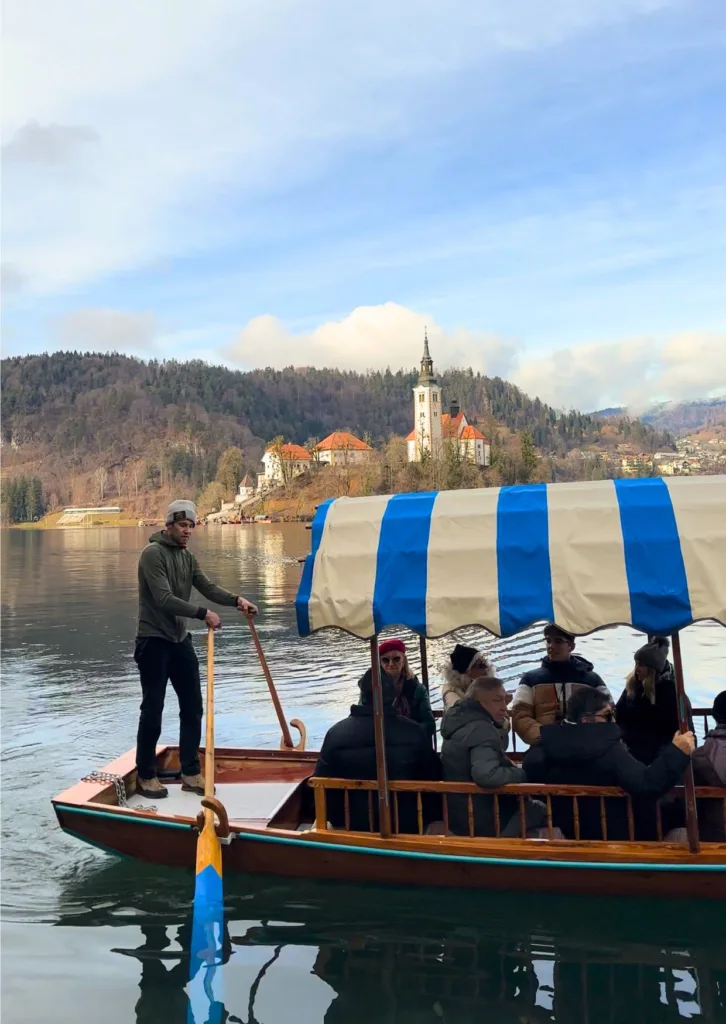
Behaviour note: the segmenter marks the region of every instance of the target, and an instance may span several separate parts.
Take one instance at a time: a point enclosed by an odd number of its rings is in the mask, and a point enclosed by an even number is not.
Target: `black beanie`
[[[726,724],[726,689],[717,695],[713,703],[713,716],[718,724]]]
[[[450,656],[451,664],[454,670],[462,674],[466,674],[480,651],[475,648],[457,644]]]
[[[665,669],[670,646],[669,640],[664,637],[655,637],[652,642],[648,643],[635,652],[634,659],[637,664],[646,668],[653,669],[658,675],[662,674]]]

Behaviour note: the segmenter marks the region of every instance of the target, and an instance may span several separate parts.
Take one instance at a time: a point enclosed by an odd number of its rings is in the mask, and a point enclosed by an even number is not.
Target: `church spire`
[[[433,361],[430,355],[427,333],[427,329],[425,326],[424,337],[424,346],[420,369],[419,384],[435,384],[436,382],[433,371]]]

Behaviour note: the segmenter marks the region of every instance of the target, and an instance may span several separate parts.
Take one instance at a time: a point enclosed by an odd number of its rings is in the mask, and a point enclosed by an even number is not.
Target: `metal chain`
[[[112,783],[115,788],[118,806],[123,807],[129,807],[124,780],[121,776],[111,773],[95,770],[88,775],[82,778],[81,781],[92,783],[100,782],[105,783]],[[158,811],[157,805],[144,805],[143,809],[147,811]]]

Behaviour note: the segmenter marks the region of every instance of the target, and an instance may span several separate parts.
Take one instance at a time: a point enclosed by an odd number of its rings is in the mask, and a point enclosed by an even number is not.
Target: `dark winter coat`
[[[597,687],[610,699],[609,691],[600,676],[593,671],[592,663],[578,655],[572,655],[568,660],[561,662],[550,661],[546,656],[542,661],[540,668],[528,671],[522,677],[514,696],[511,708],[512,724],[518,736],[530,746],[538,742],[541,726],[561,723],[566,716],[567,704],[574,691],[582,687]]]
[[[331,727],[326,734],[314,774],[321,777],[351,779],[376,780],[377,774],[373,713],[372,705],[352,705],[349,717]],[[388,778],[392,781],[438,780],[441,776],[440,762],[424,729],[417,723],[399,716],[392,707],[386,707],[384,713],[385,744]],[[368,794],[364,792],[350,792],[350,828],[359,831],[369,831]],[[402,793],[399,797],[399,831],[417,832],[416,798]],[[327,794],[328,818],[337,828],[345,824],[343,793],[330,791]],[[374,794],[374,827],[378,829],[377,800]]]
[[[394,705],[396,712],[402,717],[407,718],[423,727],[428,736],[434,736],[436,727],[433,714],[430,704],[429,695],[425,687],[419,681],[415,675],[413,678],[404,680]],[[366,702],[362,696],[359,701],[361,705]]]
[[[682,780],[690,759],[672,743],[664,748],[653,764],[647,767],[631,755],[622,742],[620,728],[615,724],[567,724],[542,727],[541,742],[526,753],[523,762],[528,781],[535,783],[607,786],[619,786],[634,797],[635,839],[645,840],[656,839],[655,799],[665,794]],[[606,798],[607,840],[628,840],[627,802],[623,797]],[[602,839],[599,798],[579,798],[580,838],[585,839]],[[568,838],[575,838],[572,802],[570,797],[554,798],[552,802],[554,824],[560,827]]]
[[[441,755],[444,782],[473,782],[484,788],[496,788],[504,785],[526,781],[525,773],[506,756],[508,734],[494,720],[478,701],[464,698],[444,712],[441,727],[442,742]],[[496,835],[493,797],[483,794],[473,796],[474,818],[475,835]],[[457,834],[469,835],[468,802],[466,795],[452,795],[447,798],[450,830]],[[518,811],[515,797],[499,797],[501,827]]]
[[[695,785],[726,787],[726,724],[717,724],[715,728],[707,733],[703,745],[695,750],[692,757]],[[726,834],[722,801],[704,798],[698,800],[699,822],[701,837],[704,841],[726,842]]]
[[[616,721],[622,732],[625,744],[632,755],[645,764],[651,764],[664,746],[670,744],[675,733],[679,728],[677,696],[674,669],[667,661],[664,672],[656,678],[655,691],[655,702],[650,701],[639,681],[635,681],[635,694],[631,697],[625,688],[616,705]],[[689,727],[691,716],[691,705],[686,698]]]

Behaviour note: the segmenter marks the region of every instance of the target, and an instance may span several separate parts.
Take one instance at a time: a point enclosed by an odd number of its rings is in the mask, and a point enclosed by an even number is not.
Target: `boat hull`
[[[637,862],[569,860],[564,849],[562,859],[546,860],[463,855],[458,852],[413,851],[389,840],[386,847],[363,845],[347,836],[345,841],[330,841],[318,835],[301,833],[296,835],[264,834],[249,830],[237,833],[223,850],[224,873],[308,878],[395,885],[432,886],[592,895],[596,894],[726,899],[726,850],[718,855],[722,863],[660,863],[637,866]],[[63,830],[106,851],[154,864],[194,870],[197,834],[191,825],[149,820],[149,815],[121,818],[115,813],[56,805],[57,817]]]
[[[726,844],[704,844],[696,856],[681,844],[582,842],[457,837],[449,835],[399,835],[383,840],[378,834],[300,827],[302,782],[313,772],[316,756],[311,752],[217,750],[216,789],[230,810],[230,835],[223,848],[223,873],[418,886],[431,886],[537,892],[726,899]],[[52,800],[62,830],[110,853],[157,865],[194,870],[196,859],[198,798],[185,794],[193,803],[182,805],[179,786],[152,811],[142,805],[119,806],[108,776],[122,777],[130,794],[135,787],[134,752],[130,751],[104,768],[107,781],[83,781]],[[157,753],[159,771],[178,771],[178,753],[175,748],[159,747]],[[131,804],[141,798],[129,796]]]

